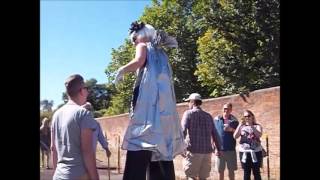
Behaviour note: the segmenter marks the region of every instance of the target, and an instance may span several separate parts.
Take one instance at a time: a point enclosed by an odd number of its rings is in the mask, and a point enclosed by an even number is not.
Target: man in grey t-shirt
[[[65,81],[66,90],[69,100],[67,103],[54,113],[52,120],[51,133],[51,147],[54,170],[55,170],[53,180],[60,180],[64,179],[77,180],[87,179],[94,180],[99,180],[98,172],[97,172],[94,152],[92,147],[93,131],[96,127],[96,123],[91,112],[80,106],[87,102],[88,90],[81,75],[75,74],[77,75],[72,75]]]

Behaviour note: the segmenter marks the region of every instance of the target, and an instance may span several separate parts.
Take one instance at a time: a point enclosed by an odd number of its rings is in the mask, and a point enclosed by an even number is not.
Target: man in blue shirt
[[[216,166],[217,170],[219,173],[219,179],[222,180],[224,179],[224,171],[227,163],[227,167],[229,172],[229,178],[230,180],[234,180],[235,176],[234,171],[237,170],[237,157],[235,148],[236,144],[236,140],[234,139],[233,134],[239,123],[236,117],[231,114],[232,110],[232,103],[228,103],[223,105],[223,115],[219,115],[214,118],[214,123],[217,130],[218,136],[219,139],[221,143],[221,147],[220,148],[223,153],[216,152]]]

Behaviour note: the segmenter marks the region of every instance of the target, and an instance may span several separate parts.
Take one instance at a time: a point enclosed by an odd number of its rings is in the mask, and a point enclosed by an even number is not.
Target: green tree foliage
[[[181,5],[176,2],[162,3],[154,1],[152,7],[147,7],[140,19],[142,21],[153,25],[157,29],[165,30],[170,35],[176,37],[180,48],[174,49],[166,49],[173,72],[174,83],[177,102],[181,102],[184,97],[193,92],[200,92],[205,98],[208,92],[204,87],[203,89],[194,74],[196,67],[196,59],[197,49],[196,43],[197,35],[192,35],[198,32],[193,27],[191,19],[186,16],[186,14],[190,13],[190,4],[185,3],[189,1],[185,1]],[[114,90],[112,96],[111,105],[105,115],[111,115],[128,112],[130,107],[130,103],[132,96],[132,89],[135,77],[133,72],[132,74],[126,75],[124,82],[115,87],[110,83],[109,86]],[[112,49],[112,60],[105,71],[109,81],[113,82],[116,70],[121,66],[131,61],[134,56],[135,49],[128,39],[126,39],[124,44],[117,49]],[[188,20],[188,24],[184,23]]]
[[[203,88],[195,73],[197,67],[198,55],[196,42],[201,34],[201,30],[196,26],[192,11],[193,4],[197,1],[194,0],[169,0],[165,1],[154,1],[154,6],[146,8],[141,18],[141,20],[153,25],[157,29],[165,30],[170,35],[176,37],[178,42],[179,47],[173,50],[169,49],[167,50],[169,58],[173,71],[173,75],[175,90],[177,102],[181,102],[188,95],[194,92],[198,92],[205,98],[209,96],[207,88]]]
[[[112,49],[112,60],[110,64],[108,66],[105,71],[106,74],[108,79],[109,84],[108,82],[107,86],[110,91],[112,95],[112,99],[111,99],[109,108],[104,112],[104,115],[114,115],[128,112],[130,107],[130,102],[132,95],[134,79],[134,73],[129,73],[124,76],[124,80],[115,87],[116,86],[112,83],[114,80],[117,69],[131,61],[134,57],[135,53],[135,49],[131,42],[127,39],[126,39],[124,44],[122,45],[117,49]]]
[[[222,87],[215,90],[211,89],[211,95],[216,96],[237,93],[244,91],[249,91],[279,85],[279,71],[280,67],[279,48],[279,26],[279,8],[280,4],[278,0],[248,0],[244,1],[228,0],[213,1],[205,0],[198,2],[194,9],[195,14],[198,18],[198,23],[207,28],[207,32],[212,34],[212,40],[199,39],[199,45],[198,50],[200,54],[201,61],[198,65],[198,69],[196,73],[200,79],[205,79],[204,85],[211,87]],[[213,73],[213,77],[220,76],[224,83],[218,83],[214,80],[210,80],[206,77],[208,72]],[[210,68],[210,64],[216,66]]]
[[[52,111],[52,108],[54,104],[53,100],[50,101],[50,100],[45,99],[40,101],[40,125],[42,124],[42,120],[45,118],[48,118],[50,122],[51,120],[53,115],[56,110]]]
[[[108,108],[110,99],[110,95],[108,90],[106,86],[106,84],[97,84],[97,80],[92,78],[93,79],[90,79],[85,82],[88,87],[89,92],[89,96],[87,97],[87,101],[91,103],[94,109],[94,110],[98,111],[99,110]]]
[[[103,109],[107,109],[109,107],[110,103],[110,92],[107,87],[106,84],[97,84],[97,80],[93,78],[90,79],[85,81],[85,83],[88,88],[89,94],[87,98],[87,101],[91,103],[95,111],[99,111]],[[62,98],[65,103],[68,101],[68,98],[66,93],[65,92],[62,94]],[[99,117],[102,116],[101,113],[95,113],[95,117]],[[61,107],[63,104],[60,106]]]
[[[40,111],[40,123],[39,121],[41,127],[42,121],[45,117],[46,118],[48,118],[51,122],[52,117],[54,112],[42,111]]]
[[[43,111],[52,112],[52,108],[54,103],[53,100],[50,101],[46,99],[42,100],[40,102],[40,109]]]
[[[217,58],[220,58],[221,54],[226,54],[230,53],[233,46],[232,44],[222,37],[218,40],[213,41],[212,36],[213,38],[214,31],[210,28],[204,35],[204,36],[198,39],[198,51],[200,52],[198,68],[195,74],[199,77],[203,85],[206,85],[211,93],[210,95],[214,97],[221,96],[227,94],[224,90],[227,83],[223,76],[219,75],[218,65]]]

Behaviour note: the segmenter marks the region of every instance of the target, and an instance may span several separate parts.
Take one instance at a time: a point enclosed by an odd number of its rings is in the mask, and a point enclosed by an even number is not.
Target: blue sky
[[[54,101],[54,108],[62,103],[62,94],[65,90],[63,85],[65,80],[69,75],[77,73],[82,75],[86,79],[95,78],[99,84],[107,82],[106,76],[104,72],[105,69],[111,61],[111,48],[117,49],[121,45],[128,36],[128,29],[131,23],[136,20],[142,15],[143,11],[146,6],[151,6],[151,0],[117,0],[91,1],[87,0],[71,1],[59,1],[41,0],[40,3],[40,101],[45,99]]]

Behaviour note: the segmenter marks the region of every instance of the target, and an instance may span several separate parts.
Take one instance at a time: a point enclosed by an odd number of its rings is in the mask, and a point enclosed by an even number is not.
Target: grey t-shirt
[[[56,170],[54,174],[53,180],[68,179],[73,179],[81,176],[85,174],[86,172],[85,166],[81,150],[81,141],[80,134],[82,129],[88,128],[94,130],[96,127],[96,123],[93,117],[91,112],[80,106],[75,104],[68,103],[62,107],[53,114],[51,130],[54,134],[55,142],[54,141],[57,151],[57,165]]]

